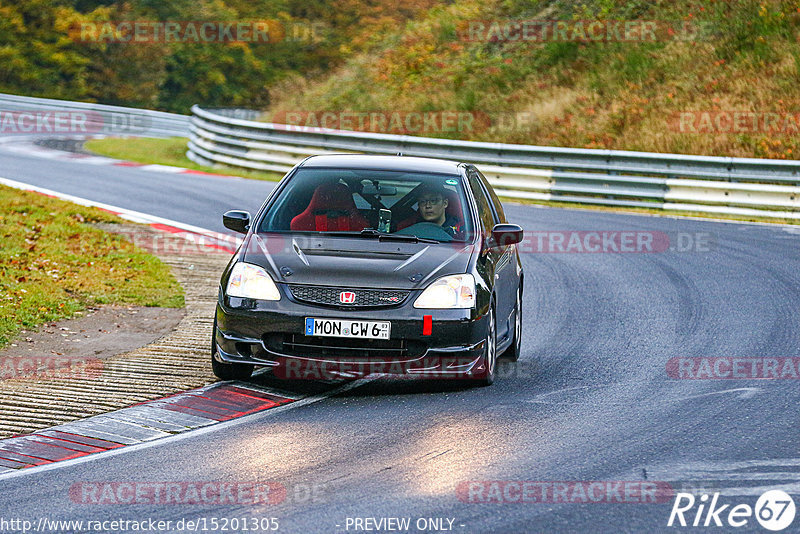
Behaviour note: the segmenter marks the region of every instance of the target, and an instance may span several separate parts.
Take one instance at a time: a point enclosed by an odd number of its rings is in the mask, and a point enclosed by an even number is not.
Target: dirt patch
[[[0,439],[107,412],[205,385],[215,381],[210,364],[210,347],[214,312],[218,295],[219,278],[230,258],[230,254],[205,247],[187,247],[186,239],[145,226],[132,224],[108,224],[103,230],[141,237],[138,241],[160,245],[153,252],[167,264],[184,290],[186,307],[182,309],[123,307],[104,307],[87,311],[84,317],[45,325],[35,333],[24,334],[0,354],[0,375],[9,377],[0,381]]]
[[[2,362],[11,360],[21,362],[26,358],[66,357],[71,359],[82,358],[103,359],[142,347],[159,339],[173,330],[185,315],[185,309],[126,306],[108,306],[88,309],[78,317],[43,325],[35,332],[22,331],[20,337],[0,351],[0,379],[13,377],[10,368],[4,370]]]

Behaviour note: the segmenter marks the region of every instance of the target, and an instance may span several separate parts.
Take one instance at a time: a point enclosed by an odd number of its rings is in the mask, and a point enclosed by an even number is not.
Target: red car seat
[[[369,222],[361,215],[356,206],[351,191],[343,184],[337,182],[319,185],[315,190],[307,208],[291,220],[290,227],[292,231],[359,231],[370,226]]]

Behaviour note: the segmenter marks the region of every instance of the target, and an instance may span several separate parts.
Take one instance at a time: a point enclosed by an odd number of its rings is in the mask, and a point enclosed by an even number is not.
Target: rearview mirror
[[[397,188],[393,186],[388,186],[380,185],[376,187],[375,184],[367,182],[368,183],[362,182],[362,188],[360,194],[363,195],[378,196],[376,195],[389,196],[393,196],[397,194]]]
[[[232,210],[223,214],[223,225],[227,228],[239,233],[246,234],[249,228],[250,222],[250,215],[248,211]]]
[[[510,224],[505,223],[495,225],[492,230],[491,237],[489,245],[491,248],[507,246],[521,242],[523,238],[523,229],[519,226],[515,224]]]

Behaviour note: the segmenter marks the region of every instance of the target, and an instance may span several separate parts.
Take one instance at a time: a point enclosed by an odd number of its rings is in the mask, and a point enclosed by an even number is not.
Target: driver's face
[[[418,200],[419,213],[422,219],[428,222],[432,222],[442,225],[445,220],[445,211],[448,205],[448,201],[440,195],[430,194],[423,194]]]

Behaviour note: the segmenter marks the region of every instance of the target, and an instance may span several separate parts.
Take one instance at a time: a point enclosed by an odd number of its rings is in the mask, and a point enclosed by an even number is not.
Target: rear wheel
[[[518,361],[521,351],[522,327],[522,287],[521,283],[517,293],[514,314],[514,337],[510,346],[503,352],[503,357],[512,361]]]
[[[471,380],[471,385],[482,387],[491,385],[494,381],[497,356],[496,349],[496,328],[494,316],[494,309],[490,307],[487,317],[487,333],[485,343],[486,348],[483,361],[484,370],[478,378]]]
[[[215,317],[212,338],[211,359],[212,371],[216,377],[222,380],[244,380],[250,378],[253,372],[254,366],[249,364],[233,363],[226,363],[216,360],[217,348],[215,337],[217,328],[217,323]]]

